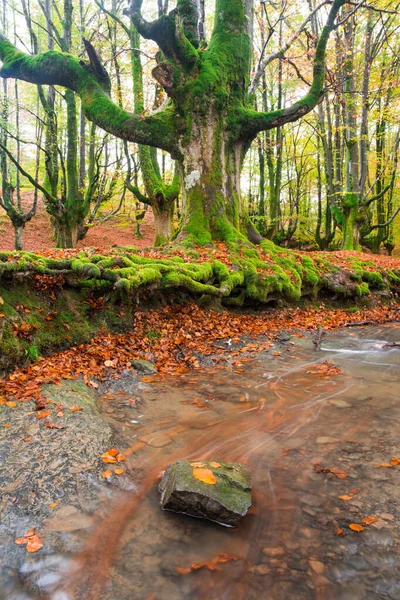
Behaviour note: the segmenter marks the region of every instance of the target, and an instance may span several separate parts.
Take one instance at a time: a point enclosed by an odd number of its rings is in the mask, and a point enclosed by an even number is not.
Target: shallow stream
[[[400,342],[400,326],[393,325],[347,329],[329,334],[317,352],[310,337],[294,337],[248,362],[226,369],[211,368],[184,373],[177,377],[147,378],[142,383],[128,374],[102,390],[102,416],[115,433],[116,444],[127,457],[124,474],[95,482],[97,501],[69,512],[62,508],[43,529],[46,546],[36,555],[19,554],[18,581],[4,593],[7,600],[27,598],[124,600],[271,599],[350,600],[384,598],[400,599],[400,466],[375,468],[400,456],[400,348],[392,345]],[[160,511],[157,479],[165,467],[176,459],[243,461],[251,466],[253,473],[253,505],[248,515],[235,530],[202,520]],[[359,533],[348,526],[372,515],[376,520]],[[323,362],[332,361],[343,373],[331,374]],[[212,560],[225,555],[226,563]],[[82,476],[92,482],[90,471]],[[71,519],[79,525],[67,527]]]

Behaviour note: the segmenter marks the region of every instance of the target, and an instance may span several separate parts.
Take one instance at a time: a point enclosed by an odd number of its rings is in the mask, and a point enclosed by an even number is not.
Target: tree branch
[[[17,49],[4,35],[0,33],[0,59],[3,63],[0,74],[4,78],[14,78],[37,84],[56,85],[68,88],[78,94],[82,102],[82,106],[88,119],[106,131],[122,139],[133,142],[157,147],[170,152],[174,157],[179,156],[172,120],[173,116],[168,108],[161,112],[147,117],[142,117],[129,113],[116,105],[111,99],[107,91],[107,87],[94,68],[70,54],[54,51],[49,51],[35,56],[31,56]]]
[[[317,12],[324,6],[330,3],[330,0],[325,0],[312,11],[309,14],[298,29],[290,36],[286,43],[281,48],[265,57],[265,58],[261,60],[263,52],[262,53],[253,78],[249,91],[249,93],[254,94],[261,80],[262,74],[266,67],[273,61],[284,56],[285,53],[301,34]]]
[[[399,213],[400,213],[400,206],[399,206],[394,213],[390,219],[385,223],[381,224],[377,224],[371,227],[371,231],[380,228],[384,228],[391,224]]]
[[[195,65],[198,59],[198,54],[196,48],[185,34],[185,16],[181,19],[179,11],[179,6],[191,0],[186,0],[178,2],[178,7],[167,14],[163,14],[157,19],[151,22],[145,21],[142,16],[141,11],[143,0],[131,0],[130,7],[125,11],[131,18],[134,25],[139,33],[146,39],[150,39],[156,42],[166,58],[191,69]],[[186,29],[188,36],[192,37],[187,28]]]
[[[269,112],[260,112],[250,109],[243,109],[238,116],[241,124],[240,131],[241,136],[249,140],[254,139],[258,132],[272,129],[297,120],[312,110],[319,102],[324,92],[326,49],[330,34],[335,27],[335,20],[340,10],[347,0],[334,0],[328,16],[327,22],[322,30],[317,44],[313,72],[313,79],[311,87],[307,94],[300,100],[288,107]]]

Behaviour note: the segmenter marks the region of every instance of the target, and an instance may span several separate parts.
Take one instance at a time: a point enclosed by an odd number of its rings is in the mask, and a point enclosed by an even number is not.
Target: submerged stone
[[[233,527],[246,515],[251,505],[251,469],[246,465],[238,463],[214,462],[204,461],[200,463],[183,460],[179,460],[175,463],[169,465],[160,484],[161,500],[161,509],[181,513],[214,521],[222,525]],[[194,477],[200,471],[208,470],[212,472],[209,478],[216,483],[207,483]]]
[[[153,363],[147,360],[142,359],[132,360],[132,366],[137,370],[143,373],[149,374],[153,374],[157,372],[157,369]]]

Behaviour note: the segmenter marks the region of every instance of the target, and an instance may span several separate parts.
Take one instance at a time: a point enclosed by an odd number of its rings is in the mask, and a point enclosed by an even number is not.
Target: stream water
[[[115,600],[258,599],[284,600],[295,599],[323,600],[392,598],[400,599],[399,493],[400,467],[375,467],[400,455],[399,427],[400,413],[400,348],[389,345],[400,341],[400,326],[394,325],[349,329],[329,334],[318,353],[309,338],[296,337],[247,363],[227,369],[210,368],[138,384],[129,375],[111,383],[102,399],[103,416],[117,433],[119,447],[127,457],[125,475],[98,484],[98,507],[88,526],[70,530],[65,525],[70,517],[64,513],[56,543],[22,564],[19,570],[23,586],[4,597],[14,600],[35,596],[54,600],[85,599]],[[169,463],[178,458],[241,461],[251,465],[253,476],[253,507],[237,529],[227,529],[216,524],[159,510],[158,476]],[[377,520],[358,533],[348,527],[370,515]],[[344,374],[324,374],[323,361],[332,361]],[[223,553],[228,561],[215,564],[209,561]],[[320,469],[340,469],[341,476]],[[186,575],[178,571],[195,565]],[[197,563],[208,562],[201,569]]]

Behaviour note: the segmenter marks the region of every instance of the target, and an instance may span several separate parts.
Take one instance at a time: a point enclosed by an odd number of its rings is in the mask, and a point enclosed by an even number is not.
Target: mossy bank
[[[157,249],[113,248],[100,253],[93,251],[56,251],[46,256],[25,252],[0,254],[0,367],[2,371],[60,349],[89,341],[100,331],[122,331],[134,324],[134,308],[138,306],[150,308],[168,302],[183,303],[194,299],[203,305],[221,308],[249,306],[258,307],[279,301],[296,304],[305,299],[314,302],[321,298],[353,305],[365,300],[373,294],[389,300],[397,297],[400,290],[400,260],[352,253],[300,253],[283,249],[263,240],[257,248],[247,243],[230,250],[222,244],[209,248],[183,249],[173,245]]]

